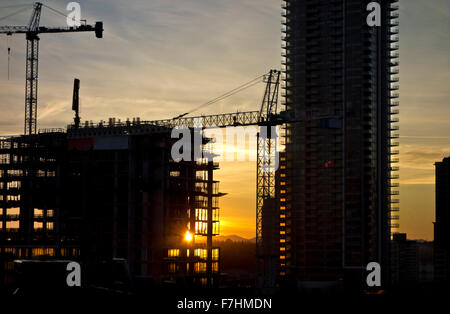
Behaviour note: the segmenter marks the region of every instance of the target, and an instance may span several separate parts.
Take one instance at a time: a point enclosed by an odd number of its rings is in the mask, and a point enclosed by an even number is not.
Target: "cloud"
[[[83,16],[91,23],[103,19],[105,31],[103,39],[96,39],[92,33],[60,34],[43,34],[40,41],[39,90],[38,100],[39,126],[49,126],[52,122],[60,124],[53,127],[62,127],[71,121],[70,101],[73,77],[81,78],[80,96],[82,103],[83,119],[98,121],[110,117],[122,118],[138,116],[146,120],[169,118],[185,112],[279,65],[280,11],[279,4],[269,0],[254,1],[250,0],[158,0],[148,1],[103,0],[94,2],[80,1]],[[25,53],[25,40],[23,34],[12,37],[12,71],[15,88],[0,94],[0,112],[12,109],[10,115],[23,117]],[[206,114],[258,108],[262,97],[262,85],[198,113]],[[44,8],[41,25],[64,25],[65,19]],[[10,117],[0,115],[0,133],[10,133],[10,127],[5,123]],[[61,11],[65,10],[66,1],[58,0],[45,3]],[[10,24],[27,24],[28,14],[17,16]],[[6,58],[0,58],[0,69],[6,69]],[[0,85],[9,83],[0,74]],[[0,50],[6,49],[5,42],[0,42]],[[20,132],[22,128],[20,123],[14,131]],[[16,2],[9,0],[6,4]]]
[[[434,163],[441,160],[445,157],[450,155],[450,147],[449,140],[446,136],[440,137],[412,136],[405,139],[407,143],[400,146],[400,183],[403,184],[435,184],[435,170]],[[405,140],[401,139],[401,143]]]
[[[106,0],[80,1],[83,17],[90,22],[104,21],[104,39],[96,39],[93,34],[45,34],[41,36],[40,49],[38,111],[38,127],[63,127],[72,121],[73,114],[70,109],[73,77],[81,78],[81,119],[97,121],[111,117],[125,119],[139,116],[144,120],[170,118],[187,111],[273,68],[280,68],[280,1],[267,0]],[[401,83],[400,97],[401,140],[400,170],[402,184],[433,183],[433,163],[450,153],[450,139],[446,136],[450,131],[448,98],[450,36],[448,32],[449,0],[409,0],[400,2],[400,58]],[[23,131],[25,68],[25,39],[22,34],[9,38],[12,51],[10,81],[6,77],[7,66],[6,41],[0,38],[0,134],[19,133]],[[234,197],[223,197],[225,216],[254,218],[254,163],[239,163],[217,172],[224,178],[222,185],[225,192],[233,191]],[[262,98],[262,85],[195,113],[199,115],[258,109]],[[64,26],[65,18],[44,10],[41,25]],[[0,24],[22,25],[27,24],[32,9]],[[61,11],[65,10],[67,0],[52,0],[45,3]],[[16,4],[18,0],[2,0],[2,5]]]
[[[433,151],[423,151],[413,150],[407,151],[401,154],[400,162],[402,167],[414,169],[434,169],[434,163],[441,160],[448,154],[450,154],[450,147],[446,149],[442,149],[437,148]]]

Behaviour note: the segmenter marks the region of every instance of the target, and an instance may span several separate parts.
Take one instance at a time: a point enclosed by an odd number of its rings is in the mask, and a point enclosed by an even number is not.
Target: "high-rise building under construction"
[[[294,112],[297,122],[287,124],[284,131],[286,153],[280,171],[280,249],[279,274],[281,282],[292,282],[299,288],[322,288],[340,285],[364,288],[367,274],[366,267],[369,262],[378,262],[381,266],[383,287],[389,282],[389,240],[398,209],[395,188],[399,184],[394,182],[397,158],[397,111],[398,53],[398,0],[382,0],[373,2],[357,0],[286,0],[283,4],[283,60],[284,98],[286,109]],[[368,16],[373,10],[374,20],[378,11],[380,25],[369,26]]]
[[[219,182],[212,177],[219,164],[206,158],[174,161],[171,156],[171,147],[175,140],[171,138],[171,128],[157,122],[135,120],[123,122],[110,119],[108,123],[95,124],[87,122],[82,126],[72,125],[65,129],[40,130],[38,134],[0,138],[0,289],[13,285],[18,265],[14,260],[22,260],[20,272],[26,268],[41,269],[50,262],[77,261],[82,265],[84,286],[116,288],[117,282],[126,282],[136,284],[172,285],[193,287],[202,286],[210,287],[218,285],[219,269],[219,249],[212,246],[212,238],[219,233],[219,218],[218,197],[224,195],[217,190]],[[209,139],[205,138],[197,144],[200,151],[206,153]],[[53,274],[46,273],[45,281]],[[52,273],[58,267],[50,267]]]

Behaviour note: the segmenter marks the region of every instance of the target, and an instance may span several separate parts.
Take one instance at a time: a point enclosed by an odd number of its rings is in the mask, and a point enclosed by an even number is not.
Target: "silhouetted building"
[[[421,240],[408,240],[406,233],[394,233],[391,245],[391,280],[394,285],[399,285],[404,287],[421,283],[431,282],[433,279],[433,243]]]
[[[444,282],[450,282],[450,157],[445,157],[442,162],[435,162],[436,172],[436,221],[434,224],[434,256],[435,278],[437,281]]]
[[[219,232],[218,186],[212,175],[219,165],[204,158],[193,161],[175,162],[171,157],[171,148],[175,140],[171,138],[169,128],[139,121],[120,123],[111,118],[109,123],[92,124],[86,123],[82,128],[71,126],[66,130],[42,130],[39,134],[4,138],[0,142],[0,258],[3,283],[8,283],[15,259],[45,259],[74,260],[80,262],[89,283],[108,286],[108,274],[101,275],[100,269],[114,268],[118,261],[125,263],[131,279],[161,283],[176,283],[187,286],[199,285],[210,286],[216,285],[219,272],[219,249],[212,247],[212,237]],[[196,237],[207,239],[201,243],[196,243]],[[204,146],[209,140],[205,139],[198,145]]]
[[[281,228],[280,275],[283,281],[293,281],[299,289],[337,287],[340,283],[357,288],[366,288],[366,265],[370,262],[381,263],[383,286],[389,282],[389,245],[392,225],[391,219],[399,218],[391,212],[398,211],[395,187],[399,184],[391,181],[399,177],[394,174],[397,152],[393,147],[398,145],[394,115],[398,113],[397,88],[398,44],[398,9],[397,0],[376,1],[381,5],[381,27],[370,27],[366,22],[369,12],[366,7],[370,1],[351,0],[339,1],[309,0],[285,0],[283,6],[283,28],[284,38],[283,49],[284,94],[286,110],[293,111],[296,120],[301,122],[288,123],[284,132],[286,151],[286,165],[281,168],[285,180],[280,201]]]

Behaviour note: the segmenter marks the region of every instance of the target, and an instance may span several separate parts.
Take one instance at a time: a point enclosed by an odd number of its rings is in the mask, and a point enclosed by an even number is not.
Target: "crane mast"
[[[276,206],[276,174],[278,163],[278,151],[277,153],[278,140],[275,127],[282,123],[277,117],[277,111],[281,71],[272,70],[263,78],[266,85],[264,96],[260,110],[258,119],[259,131],[257,135],[257,176],[256,180],[257,184],[256,189],[256,248],[257,270],[257,285],[261,287],[269,285],[266,281],[270,278],[275,277],[265,274],[272,269],[266,264],[270,263],[264,253],[263,228],[264,211],[269,209],[272,206]]]
[[[26,62],[26,74],[25,97],[25,116],[24,133],[25,135],[36,134],[37,124],[37,99],[38,77],[38,68],[39,46],[39,38],[37,30],[38,30],[40,20],[42,5],[41,3],[35,3],[34,10],[29,23],[28,30],[26,34],[27,45]]]

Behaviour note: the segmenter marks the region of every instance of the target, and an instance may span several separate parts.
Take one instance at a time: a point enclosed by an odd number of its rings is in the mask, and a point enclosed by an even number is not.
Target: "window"
[[[47,256],[54,256],[55,254],[55,252],[53,248],[33,248],[32,251],[32,257]]]
[[[207,251],[208,250],[199,248],[194,250],[194,256],[196,256],[202,259],[206,259],[207,257]]]
[[[218,262],[214,262],[213,264],[212,262],[212,272],[215,273],[219,272],[219,264]]]
[[[20,222],[18,221],[7,221],[6,223],[6,227],[7,231],[9,229],[19,229],[20,227]]]
[[[16,207],[17,208],[8,208],[6,211],[7,216],[13,216],[20,215],[20,208]]]
[[[197,273],[206,272],[206,263],[204,262],[197,262],[195,263],[194,264],[194,272]]]
[[[178,257],[180,254],[180,250],[178,249],[169,249],[168,252],[168,257]]]
[[[168,266],[168,271],[171,273],[175,273],[177,271],[177,267],[176,263],[169,263]]]
[[[217,248],[213,249],[212,250],[212,260],[216,261],[219,260],[219,249]]]

